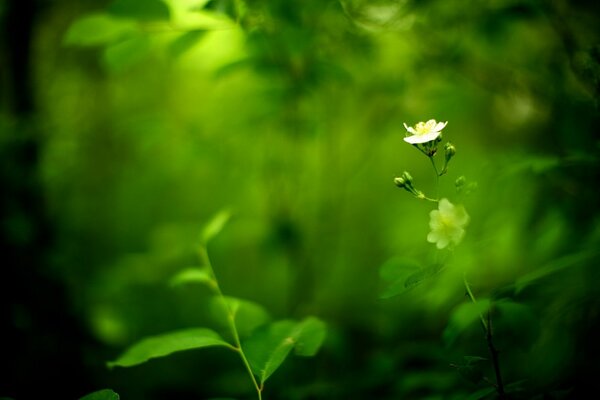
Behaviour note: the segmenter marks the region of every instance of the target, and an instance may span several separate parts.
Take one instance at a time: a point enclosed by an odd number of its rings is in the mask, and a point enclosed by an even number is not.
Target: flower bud
[[[456,149],[454,145],[452,143],[448,142],[445,146],[444,148],[445,152],[445,159],[446,165],[450,160],[456,153]]]
[[[407,183],[412,184],[413,180],[412,176],[406,171],[404,171],[401,176],[401,178],[405,180]]]
[[[394,179],[394,183],[397,187],[401,188],[405,187],[406,183],[406,181],[401,177],[397,177],[395,178]]]

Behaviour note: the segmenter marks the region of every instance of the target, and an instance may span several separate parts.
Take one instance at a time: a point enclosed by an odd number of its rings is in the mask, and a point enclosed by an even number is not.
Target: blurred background
[[[108,370],[104,365],[141,337],[193,326],[211,326],[206,307],[209,291],[199,286],[172,288],[168,282],[178,271],[199,263],[194,252],[203,225],[222,209],[232,210],[232,220],[208,248],[224,293],[260,303],[277,318],[320,317],[328,323],[328,338],[315,359],[290,359],[266,384],[265,399],[463,399],[485,387],[452,368],[466,356],[489,357],[482,332],[475,323],[450,344],[442,338],[454,310],[466,301],[461,274],[466,271],[476,296],[507,302],[513,310],[499,317],[496,339],[505,381],[516,389],[514,398],[578,398],[597,381],[599,317],[600,172],[600,2],[555,0],[300,0],[0,0],[0,190],[2,277],[0,281],[2,320],[0,396],[30,400],[41,389],[51,398],[73,399],[108,386],[128,400],[147,399],[254,398],[253,389],[237,356],[218,349],[187,352],[132,368]],[[408,169],[420,189],[434,196],[435,179],[428,159],[402,140],[407,125],[430,119],[449,122],[443,136],[458,148],[447,175],[440,179],[440,195],[464,204],[471,218],[465,237],[439,274],[397,297],[381,300],[380,266],[401,256],[427,266],[442,255],[426,239],[432,203],[419,201],[394,186],[393,178]],[[457,197],[453,182],[463,174],[472,185],[470,196]]]

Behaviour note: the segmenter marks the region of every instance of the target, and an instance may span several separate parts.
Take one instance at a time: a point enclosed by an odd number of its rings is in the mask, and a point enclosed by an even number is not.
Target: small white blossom
[[[447,124],[447,122],[437,122],[433,119],[426,122],[421,122],[417,123],[414,127],[408,127],[404,122],[404,126],[411,135],[404,138],[404,141],[411,144],[418,144],[430,142],[436,140],[440,135],[442,130]]]
[[[428,242],[435,243],[438,249],[442,249],[446,247],[451,243],[455,245],[461,241],[465,233],[465,227],[468,223],[470,219],[463,206],[454,205],[444,197],[439,202],[439,208],[430,212],[430,227],[431,231],[427,237]]]

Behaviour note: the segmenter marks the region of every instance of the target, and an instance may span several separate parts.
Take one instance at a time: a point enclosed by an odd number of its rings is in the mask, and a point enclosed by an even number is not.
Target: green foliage
[[[380,269],[380,277],[389,284],[381,293],[380,298],[385,299],[400,295],[419,285],[428,279],[434,277],[442,270],[443,266],[439,264],[434,264],[424,268],[418,263],[412,259],[395,257],[385,262]]]
[[[168,52],[170,56],[175,58],[180,56],[190,49],[200,41],[204,36],[207,32],[207,30],[202,30],[198,29],[183,33],[170,43],[168,48]]]
[[[172,332],[144,339],[130,347],[119,357],[114,361],[106,364],[110,367],[129,367],[144,363],[153,358],[163,357],[179,351],[190,350],[218,346],[232,347],[226,342],[215,332],[209,329],[203,328],[192,328],[179,331]]]
[[[149,363],[138,369],[107,372],[92,367],[139,338],[185,327],[207,327],[234,346],[230,314],[244,342],[276,320],[323,314],[334,327],[317,368],[306,368],[310,360],[295,360],[268,380],[264,398],[349,398],[464,399],[477,389],[447,365],[467,353],[486,357],[487,379],[494,380],[483,328],[473,312],[467,324],[453,323],[448,311],[459,302],[469,303],[459,278],[463,270],[474,285],[475,298],[495,298],[490,322],[506,379],[531,378],[524,385],[533,400],[559,389],[594,383],[598,316],[598,250],[600,244],[598,113],[598,6],[591,2],[497,0],[490,2],[363,0],[243,1],[239,0],[3,1],[0,6],[5,41],[0,62],[0,123],[2,210],[1,232],[7,275],[2,289],[7,307],[5,336],[23,339],[8,349],[1,391],[19,400],[38,387],[76,399],[81,389],[103,382],[131,400],[171,397],[208,398],[218,394],[247,399],[252,384],[236,350],[219,348]],[[440,182],[438,193],[462,202],[472,219],[456,251],[441,254],[426,240],[433,203],[410,198],[392,186],[392,178],[409,166],[419,191],[436,198],[435,178],[427,158],[403,141],[404,125],[433,118],[448,122],[444,136],[457,150]],[[224,235],[208,240],[217,269],[215,278],[202,258],[206,243],[195,222],[226,205],[235,210],[236,220]],[[223,306],[216,289],[260,307]],[[23,117],[12,111],[30,103],[34,108]],[[447,335],[455,345],[444,347],[444,324],[450,319]],[[438,170],[443,171],[443,148],[437,147]],[[25,32],[29,10],[34,16],[29,34]],[[71,386],[66,377],[81,377],[80,384]],[[12,64],[28,55],[29,65]],[[15,247],[24,257],[10,257]]]
[[[202,243],[206,244],[219,234],[227,223],[231,217],[231,212],[227,210],[223,210],[214,216],[209,223],[207,223],[202,232]]]
[[[288,320],[278,321],[263,327],[256,331],[253,335],[243,342],[250,364],[255,375],[259,378],[261,385],[277,370],[293,349],[296,355],[303,356],[312,356],[316,354],[325,338],[326,330],[323,322],[313,317],[309,317],[300,322]]]
[[[210,307],[213,317],[217,323],[224,327],[228,326],[229,320],[233,319],[240,337],[248,336],[255,328],[268,322],[271,318],[268,312],[260,305],[250,301],[228,296],[223,297],[213,297],[210,303]]]
[[[461,304],[455,308],[450,316],[449,321],[443,333],[443,340],[448,345],[452,345],[460,335],[477,321],[481,321],[482,317],[485,321],[485,316],[489,310],[491,303],[489,299],[479,299],[476,303],[470,302]]]
[[[140,34],[130,36],[124,40],[111,43],[105,47],[103,54],[103,61],[110,72],[121,72],[144,59],[148,53],[151,47],[149,38]]]
[[[127,37],[136,32],[136,24],[129,20],[117,18],[108,14],[100,13],[88,15],[77,20],[70,26],[64,37],[64,42],[68,45],[91,46],[108,44]]]
[[[114,0],[108,7],[109,13],[118,17],[135,19],[143,21],[162,21],[169,20],[170,16],[170,11],[167,5],[162,0],[144,0],[143,2],[136,0]]]
[[[119,400],[120,396],[112,390],[110,389],[102,389],[104,390],[97,391],[80,398],[79,400]]]
[[[211,275],[209,270],[205,268],[195,267],[191,267],[181,271],[171,279],[170,284],[174,287],[192,283],[199,283],[207,285],[210,287],[214,287],[214,280]]]
[[[590,251],[585,251],[567,255],[553,260],[547,264],[528,273],[520,276],[516,281],[514,285],[515,294],[519,294],[523,290],[529,286],[536,283],[541,280],[569,268],[585,265],[585,262],[593,259],[598,254],[595,249]]]

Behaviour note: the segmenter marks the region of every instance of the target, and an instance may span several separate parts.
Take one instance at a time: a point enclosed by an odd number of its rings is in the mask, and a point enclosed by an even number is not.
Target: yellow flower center
[[[420,122],[415,126],[415,130],[417,134],[417,135],[421,136],[429,133],[435,128],[436,124],[436,122],[432,120],[431,120],[427,122]]]

